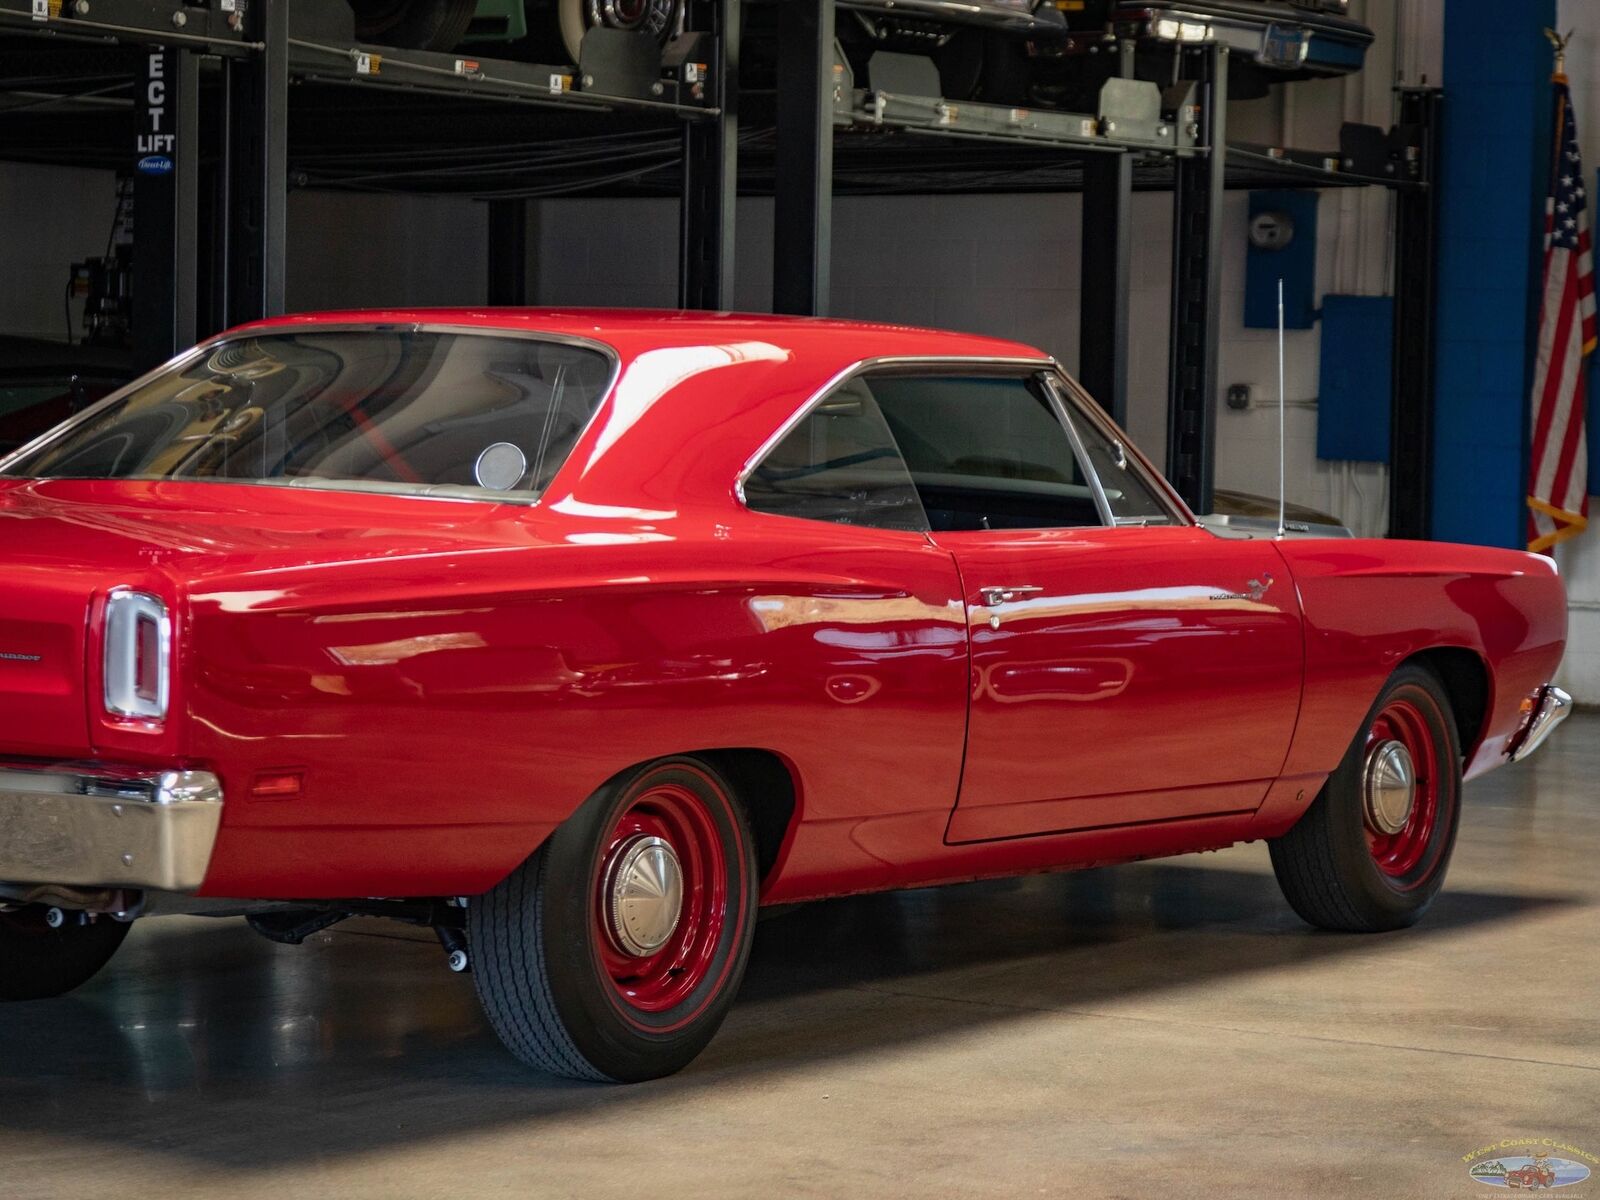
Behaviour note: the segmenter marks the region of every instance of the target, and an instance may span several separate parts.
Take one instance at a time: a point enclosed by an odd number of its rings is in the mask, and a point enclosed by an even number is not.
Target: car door
[[[953,555],[962,579],[970,641],[970,707],[963,777],[947,841],[974,841],[1253,810],[1282,766],[1298,715],[1303,665],[1301,618],[1290,575],[1271,541],[1223,540],[1189,522],[1131,459],[1112,428],[1085,414],[1058,385],[1040,374],[977,370],[961,373],[893,373],[868,380],[918,488],[935,544]]]

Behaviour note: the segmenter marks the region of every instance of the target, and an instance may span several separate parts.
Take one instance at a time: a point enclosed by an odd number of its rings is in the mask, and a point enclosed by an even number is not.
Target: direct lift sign
[[[152,49],[147,56],[147,68],[138,107],[137,168],[141,174],[168,174],[172,172],[176,138],[169,101],[167,69],[170,57],[163,49]]]

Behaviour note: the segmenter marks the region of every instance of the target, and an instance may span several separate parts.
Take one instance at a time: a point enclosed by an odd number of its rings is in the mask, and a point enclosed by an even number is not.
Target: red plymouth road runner
[[[243,913],[260,934],[291,943],[350,915],[386,915],[436,928],[454,969],[471,971],[491,1024],[515,1054],[542,1070],[588,1079],[641,1080],[680,1069],[710,1040],[739,987],[760,905],[1169,855],[1265,839],[1288,903],[1313,926],[1357,932],[1413,923],[1440,888],[1460,821],[1462,781],[1535,750],[1568,710],[1552,680],[1565,642],[1565,593],[1547,558],[1441,543],[1228,536],[1203,528],[1150,464],[1047,355],[1003,340],[869,324],[729,315],[531,309],[338,313],[270,320],[209,340],[0,462],[0,998],[61,995],[106,965],[134,919],[163,912]]]

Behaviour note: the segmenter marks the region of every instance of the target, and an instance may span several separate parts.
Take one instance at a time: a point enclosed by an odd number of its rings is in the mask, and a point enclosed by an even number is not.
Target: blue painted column
[[[1535,330],[1538,261],[1553,119],[1550,79],[1554,57],[1542,30],[1556,24],[1556,0],[1447,0],[1445,41],[1433,535],[1437,539],[1511,547],[1524,546],[1526,529],[1527,411]]]

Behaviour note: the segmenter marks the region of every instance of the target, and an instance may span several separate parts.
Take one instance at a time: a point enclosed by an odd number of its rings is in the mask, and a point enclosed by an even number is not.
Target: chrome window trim
[[[1060,366],[1056,365],[1052,373],[1052,383],[1069,415],[1075,415],[1087,421],[1102,434],[1122,447],[1130,469],[1168,513],[1166,525],[1153,526],[1144,518],[1109,519],[1108,526],[1112,528],[1178,528],[1199,526],[1200,522],[1181,500],[1164,476],[1160,474],[1100,407]],[[1103,493],[1103,486],[1085,452],[1086,468],[1096,480],[1096,486]]]
[[[440,322],[306,322],[298,324],[278,324],[225,331],[202,342],[143,375],[6,456],[0,459],[0,477],[48,479],[82,477],[8,476],[12,463],[50,446],[99,416],[100,412],[163,375],[177,371],[233,342],[305,332],[349,333],[399,331],[507,338],[567,345],[599,352],[610,362],[610,373],[591,413],[573,446],[586,439],[607,401],[611,398],[622,372],[621,354],[609,343],[573,334]],[[443,485],[416,484],[378,493],[353,485],[363,481],[328,480],[293,484],[299,490],[395,495],[412,498],[537,506],[544,493],[524,495],[484,491],[477,495],[466,485],[444,493],[437,490]],[[169,482],[247,486],[290,486],[269,480],[158,477]]]
[[[1116,528],[1117,521],[1112,511],[1102,482],[1094,469],[1081,436],[1073,420],[1064,395],[1056,380],[1055,372],[1041,372],[1038,377],[1042,383],[1058,420],[1066,430],[1070,444],[1094,496],[1102,528]]]
[[[747,460],[735,480],[734,493],[740,506],[753,513],[759,512],[749,507],[745,492],[745,483],[767,456],[827,398],[846,382],[875,370],[903,370],[963,368],[996,373],[1051,372],[1059,369],[1055,359],[1047,357],[953,356],[880,356],[856,361],[839,370],[784,420]],[[926,539],[932,531],[922,530],[915,535]],[[910,531],[883,530],[879,532],[914,532]]]

